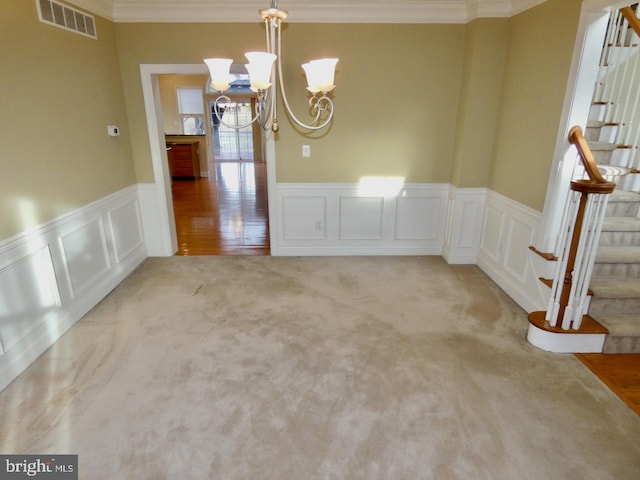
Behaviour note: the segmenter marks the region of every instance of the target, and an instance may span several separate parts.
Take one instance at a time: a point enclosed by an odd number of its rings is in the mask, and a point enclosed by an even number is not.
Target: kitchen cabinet
[[[178,143],[172,142],[167,144],[167,153],[171,177],[175,179],[200,179],[199,149],[199,142],[190,142]]]

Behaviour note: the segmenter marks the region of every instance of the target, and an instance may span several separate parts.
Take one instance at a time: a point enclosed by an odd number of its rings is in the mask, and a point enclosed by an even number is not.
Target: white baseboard
[[[137,186],[131,186],[28,231],[0,243],[0,316],[4,320],[0,324],[0,390],[3,389],[138,266],[147,257],[146,252]]]

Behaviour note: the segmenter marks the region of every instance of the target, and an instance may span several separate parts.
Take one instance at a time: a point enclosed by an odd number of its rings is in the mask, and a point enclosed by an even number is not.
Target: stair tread
[[[609,330],[609,336],[633,336],[635,337],[640,336],[640,316],[637,314],[607,314],[603,313],[596,316],[598,317],[595,319]]]
[[[594,298],[640,298],[640,279],[632,277],[616,276],[593,276],[589,285],[590,289],[593,293]]]
[[[591,150],[594,151],[612,151],[618,148],[618,144],[606,143],[608,142],[589,141],[588,144]]]
[[[606,217],[603,222],[602,231],[605,232],[640,232],[640,219],[635,217],[623,216],[618,217]]]
[[[596,263],[640,263],[640,247],[634,246],[599,246],[596,256]]]
[[[614,190],[610,195],[608,201],[610,203],[629,203],[640,202],[640,194],[635,192],[619,190]]]
[[[613,175],[614,176],[624,176],[629,174],[630,170],[629,168],[611,165],[602,164],[598,164],[598,168],[603,176]]]

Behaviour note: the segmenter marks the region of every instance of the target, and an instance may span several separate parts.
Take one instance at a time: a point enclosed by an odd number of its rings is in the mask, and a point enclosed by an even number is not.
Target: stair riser
[[[589,310],[589,314],[598,319],[598,316],[624,314],[632,314],[637,313],[640,319],[640,299],[636,298],[621,299],[615,298],[599,298],[596,297],[592,298]]]
[[[607,104],[593,104],[590,108],[588,120],[593,121],[597,121],[601,122],[605,120],[606,113],[607,109]]]
[[[631,174],[626,176],[622,183],[623,189],[627,191],[640,192],[640,174]]]
[[[640,232],[606,232],[602,231],[599,244],[601,246],[635,246],[640,245]]]
[[[594,265],[593,274],[595,276],[625,276],[635,278],[640,278],[640,264],[620,263],[611,264],[597,263]]]
[[[587,141],[591,141],[609,143],[615,143],[618,127],[614,125],[606,125],[601,127],[586,127],[584,136]]]
[[[599,141],[600,135],[601,127],[587,127],[585,130],[584,134],[585,138],[588,142],[591,141]]]
[[[610,162],[611,165],[626,167],[630,167],[632,162],[632,157],[633,149],[624,149],[618,148],[611,153]]]
[[[613,151],[607,150],[596,150],[592,151],[594,159],[598,165],[610,165],[612,159]]]

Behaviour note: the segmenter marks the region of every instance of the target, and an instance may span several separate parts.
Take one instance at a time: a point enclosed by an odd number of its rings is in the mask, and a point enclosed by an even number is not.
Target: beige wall
[[[463,81],[456,130],[456,145],[451,183],[461,188],[487,187],[489,184],[496,132],[497,118],[502,90],[502,82],[508,45],[509,19],[479,19],[469,23],[466,34]]]
[[[338,56],[335,122],[327,133],[306,136],[295,132],[281,114],[282,129],[276,141],[278,182],[357,182],[362,176],[401,176],[408,182],[449,182],[461,187],[487,187],[541,211],[557,133],[581,0],[550,0],[511,19],[479,19],[467,25],[317,25],[287,24],[284,30],[285,76],[292,106],[299,117],[306,118],[304,79],[299,63],[325,54]],[[34,1],[9,0],[0,22],[0,50],[3,60],[0,126],[5,137],[0,180],[0,240],[137,182],[154,181],[140,79],[140,64],[200,64],[203,58],[223,54],[242,62],[244,51],[263,48],[264,31],[259,22],[244,24],[113,24],[98,17],[98,42],[37,22]],[[114,139],[106,135],[106,124],[119,124],[123,135]],[[311,144],[311,159],[301,159],[301,145]]]
[[[177,87],[198,87],[204,90],[208,77],[205,75],[159,75],[158,78],[161,99],[164,133],[168,135],[177,135],[181,134],[180,127],[180,122],[177,99]]]
[[[291,104],[298,116],[306,118],[306,98],[303,72],[299,65],[312,58],[333,55],[340,57],[335,94],[336,118],[330,131],[312,138],[293,133],[289,124],[281,117],[281,131],[277,138],[277,181],[282,182],[356,182],[363,176],[401,176],[410,182],[448,182],[451,176],[457,111],[464,51],[464,25],[317,25],[287,24],[284,31],[285,76]],[[140,81],[139,63],[201,63],[203,58],[221,54],[242,62],[244,51],[264,48],[263,27],[257,22],[253,24],[220,25],[213,24],[118,24],[116,28],[127,101],[129,119],[132,126],[132,142],[136,172],[139,181],[147,182],[153,179]],[[311,144],[312,158],[302,160],[300,151],[303,144]]]
[[[305,113],[303,97],[304,79],[299,65],[306,59],[333,54],[341,59],[337,67],[335,98],[336,112],[334,122],[329,134],[309,136],[293,135],[291,126],[284,120],[277,142],[277,179],[282,182],[358,182],[363,176],[391,176],[404,178],[406,182],[449,182],[453,158],[455,131],[464,54],[464,25],[296,25],[286,32],[287,50],[285,56],[289,65],[287,85],[291,89],[290,100],[301,118]],[[311,144],[311,159],[301,159],[302,144]]]
[[[3,63],[0,78],[0,129],[3,139],[0,155],[0,241],[135,183],[124,99],[112,23],[97,17],[98,41],[38,22],[35,2],[22,0],[3,0],[3,11],[0,17],[0,57]],[[108,137],[106,127],[111,124],[119,125],[121,137]]]
[[[119,50],[120,62],[127,106],[127,113],[131,129],[134,166],[138,182],[154,182],[140,76],[140,64],[203,64],[203,58],[226,55],[241,61],[245,51],[264,49],[264,31],[260,24],[180,24],[122,23],[116,25],[116,37]]]
[[[542,212],[550,172],[565,93],[581,4],[581,0],[550,0],[510,19],[509,47],[507,57],[490,184],[490,189]]]

